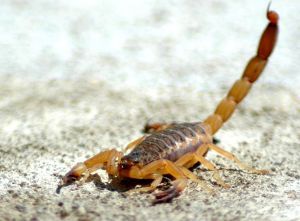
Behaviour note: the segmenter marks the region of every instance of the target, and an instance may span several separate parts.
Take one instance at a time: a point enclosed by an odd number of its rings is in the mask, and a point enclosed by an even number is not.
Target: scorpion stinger
[[[115,149],[106,150],[101,152],[72,168],[62,179],[60,186],[63,186],[79,180],[84,181],[92,173],[99,169],[104,169],[111,177],[124,177],[136,179],[148,179],[153,180],[150,186],[134,190],[132,191],[149,192],[156,190],[165,175],[173,176],[172,187],[165,191],[162,191],[154,194],[155,198],[154,203],[160,203],[169,201],[180,194],[185,188],[189,179],[198,183],[206,190],[211,191],[204,182],[195,175],[189,169],[199,163],[205,168],[213,171],[213,177],[219,185],[225,188],[230,187],[222,179],[214,164],[207,160],[205,157],[208,151],[211,150],[236,163],[240,168],[256,174],[265,174],[269,171],[255,169],[244,164],[239,160],[233,154],[218,147],[213,140],[213,136],[230,117],[238,105],[248,93],[252,85],[262,73],[275,46],[278,33],[278,23],[279,17],[277,13],[269,10],[270,4],[267,11],[267,18],[269,22],[261,37],[256,55],[249,61],[240,79],[235,82],[224,99],[219,104],[213,114],[207,117],[204,122],[180,123],[173,123],[169,124],[163,123],[147,124],[145,127],[145,132],[150,132],[127,145],[125,154]]]

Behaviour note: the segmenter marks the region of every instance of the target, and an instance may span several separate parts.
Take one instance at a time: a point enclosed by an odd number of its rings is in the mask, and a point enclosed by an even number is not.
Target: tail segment
[[[252,85],[258,78],[263,71],[267,63],[268,58],[271,54],[274,48],[276,41],[278,33],[278,25],[277,25],[279,17],[275,11],[269,11],[269,7],[267,11],[267,16],[269,23],[266,28],[261,37],[256,55],[250,60],[245,69],[241,79],[237,80],[229,91],[226,97],[220,102],[215,111],[214,114],[211,115],[203,122],[211,127],[211,134],[215,134],[222,125],[227,121],[234,111],[236,107],[243,99],[246,96]]]

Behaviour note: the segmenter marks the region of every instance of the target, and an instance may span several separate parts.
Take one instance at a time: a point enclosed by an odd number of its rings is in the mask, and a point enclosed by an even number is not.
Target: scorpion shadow
[[[98,174],[93,174],[88,177],[88,178],[85,182],[85,183],[89,183],[93,182],[94,185],[100,190],[106,189],[110,191],[115,191],[120,193],[124,193],[128,191],[136,188],[136,187],[148,185],[150,184],[152,180],[142,179],[134,179],[120,178],[110,177],[109,181],[107,182],[103,182]],[[74,182],[76,181],[65,184],[58,184],[58,185],[55,192],[59,195],[62,189],[62,188],[66,187],[70,185],[76,185],[76,182]],[[80,185],[77,184],[79,187]]]

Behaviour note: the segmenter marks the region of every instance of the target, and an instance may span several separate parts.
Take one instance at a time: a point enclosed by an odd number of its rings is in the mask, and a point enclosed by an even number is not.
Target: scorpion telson
[[[202,181],[193,173],[188,169],[200,163],[205,168],[213,171],[213,177],[218,184],[226,188],[229,187],[221,178],[214,164],[209,161],[205,158],[207,152],[210,150],[236,163],[240,168],[256,174],[267,174],[268,170],[258,170],[244,164],[240,161],[232,154],[218,147],[212,137],[230,117],[238,105],[248,93],[252,85],[262,73],[273,50],[275,45],[278,33],[278,25],[279,15],[274,11],[270,11],[268,6],[267,13],[267,18],[269,22],[261,37],[256,55],[249,61],[240,79],[235,82],[224,99],[219,104],[212,115],[208,116],[203,122],[185,123],[173,123],[167,124],[163,123],[147,124],[144,129],[147,134],[131,142],[125,149],[124,153],[115,149],[106,150],[99,153],[83,162],[76,165],[61,180],[60,187],[71,184],[75,181],[84,182],[90,175],[99,169],[104,169],[112,177],[124,177],[138,179],[148,179],[153,180],[149,186],[131,190],[131,191],[148,192],[154,191],[162,181],[165,175],[173,177],[172,186],[168,189],[154,194],[155,198],[153,203],[160,203],[169,201],[180,194],[185,188],[189,179],[201,185],[204,189],[209,190],[204,181]]]

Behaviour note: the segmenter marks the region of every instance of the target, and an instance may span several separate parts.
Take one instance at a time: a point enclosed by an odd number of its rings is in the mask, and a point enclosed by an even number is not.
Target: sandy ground
[[[218,166],[225,181],[231,185],[231,189],[224,189],[216,185],[211,178],[212,173],[201,168],[195,168],[194,173],[206,179],[209,186],[215,190],[214,197],[192,182],[182,195],[171,203],[151,206],[152,194],[134,194],[127,196],[122,192],[128,183],[111,184],[103,170],[82,186],[69,186],[62,189],[60,194],[55,193],[59,179],[70,167],[105,148],[114,147],[121,149],[130,141],[142,135],[141,129],[147,120],[162,121],[194,121],[203,119],[211,112],[235,79],[239,77],[248,59],[254,54],[259,37],[266,24],[264,16],[267,1],[200,1],[60,1],[4,1],[0,4],[0,65],[0,220],[156,220],[300,220],[300,96],[300,49],[299,40],[300,36],[299,1],[274,1],[273,6],[281,15],[281,32],[277,47],[264,74],[235,114],[216,136],[221,141],[219,145],[232,152],[249,165],[271,170],[271,175],[256,175],[243,172],[232,163],[212,153],[207,157]]]

